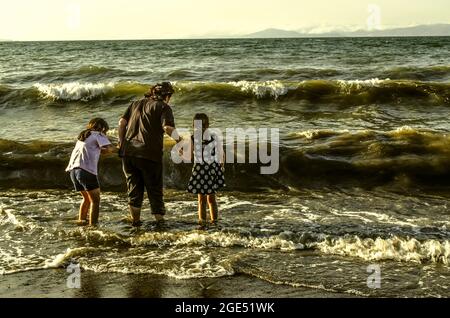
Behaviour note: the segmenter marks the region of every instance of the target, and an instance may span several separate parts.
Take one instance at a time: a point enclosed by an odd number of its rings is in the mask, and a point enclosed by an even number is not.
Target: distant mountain
[[[349,31],[345,31],[339,30],[320,33],[312,32],[293,31],[277,29],[272,28],[243,36],[245,38],[290,38],[313,37],[378,37],[401,36],[450,36],[450,24],[434,24],[432,25],[422,25],[411,27],[396,28],[390,29],[369,31],[365,30]]]
[[[294,37],[292,38],[298,37],[302,37],[302,34],[296,31],[291,31],[279,29],[271,28],[259,32],[253,33],[245,36],[243,37],[250,38],[277,38],[281,37],[283,38],[287,38]]]
[[[371,35],[376,36],[450,36],[450,24],[436,24],[434,25],[422,25],[411,27],[399,28],[387,30],[382,30],[370,32],[364,32],[358,31],[355,33],[369,36]]]

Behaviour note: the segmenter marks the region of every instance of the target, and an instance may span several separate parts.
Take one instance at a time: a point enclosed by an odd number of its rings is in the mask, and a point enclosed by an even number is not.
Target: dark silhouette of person
[[[128,108],[119,121],[119,153],[122,158],[123,170],[127,181],[129,209],[133,226],[138,226],[142,224],[140,220],[145,189],[150,202],[152,212],[157,222],[162,222],[166,213],[163,194],[163,148],[164,134],[168,135],[178,142],[182,140],[176,131],[173,112],[169,102],[175,90],[170,82],[163,82],[152,87],[143,99],[133,102]]]

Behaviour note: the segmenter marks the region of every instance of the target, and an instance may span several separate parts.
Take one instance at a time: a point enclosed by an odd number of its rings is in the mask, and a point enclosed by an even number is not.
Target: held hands
[[[116,152],[117,151],[115,147],[113,145],[109,145],[109,146],[101,148],[101,153],[104,155],[109,155]]]

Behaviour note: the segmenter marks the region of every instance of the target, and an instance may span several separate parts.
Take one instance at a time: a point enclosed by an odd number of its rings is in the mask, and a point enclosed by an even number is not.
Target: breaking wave
[[[414,104],[418,101],[437,105],[450,104],[450,84],[402,80],[388,80],[373,79],[369,80],[310,80],[299,82],[273,81],[258,82],[250,81],[220,82],[174,82],[177,93],[175,97],[177,103],[226,101],[239,102],[255,99],[261,102],[268,101],[308,101],[314,103],[329,103],[349,106],[376,103],[407,103]],[[148,89],[150,84],[131,82],[68,82],[66,83],[37,83],[30,89],[19,89],[8,86],[0,86],[0,99],[3,103],[14,101],[23,103],[24,99],[31,98],[43,101],[47,100],[63,102],[71,102],[75,101],[88,102],[102,99],[104,102],[127,101],[141,97]]]
[[[356,236],[349,238],[338,238],[326,240],[315,245],[322,253],[345,256],[356,257],[369,261],[380,261],[389,260],[405,262],[425,263],[425,262],[449,264],[450,256],[450,241],[444,241],[442,242],[434,240],[429,240],[421,242],[414,238],[408,239],[404,239],[396,237],[387,239],[378,238],[376,239],[363,239]]]
[[[35,84],[34,86],[39,92],[40,96],[51,99],[55,100],[72,101],[88,101],[95,98],[99,97],[113,90],[115,86],[114,83],[99,84],[87,83],[81,83],[76,82],[72,83],[67,83],[58,85],[56,84]]]
[[[260,164],[226,164],[227,183],[230,190],[250,191],[260,189],[282,189],[310,187],[329,185],[358,185],[370,187],[382,185],[400,185],[405,188],[418,187],[450,186],[450,136],[446,133],[418,130],[411,127],[403,127],[383,133],[367,130],[359,131],[321,130],[296,132],[286,137],[280,148],[280,171],[274,175],[261,175]],[[12,186],[20,188],[69,188],[71,184],[64,170],[73,147],[72,143],[59,143],[44,141],[18,142],[7,140],[0,140],[0,186]],[[191,166],[187,164],[174,164],[169,153],[174,144],[167,139],[165,157],[165,181],[167,186],[178,189],[183,188],[190,175]],[[110,190],[124,190],[120,159],[114,155],[103,159],[100,165],[102,186]]]
[[[370,261],[390,261],[421,264],[434,263],[448,265],[450,258],[450,242],[429,239],[421,241],[414,238],[403,238],[395,236],[390,238],[367,238],[356,236],[332,237],[322,234],[309,234],[307,240],[302,239],[306,233],[287,233],[266,237],[261,237],[222,232],[203,234],[195,232],[169,232],[165,233],[147,233],[133,237],[122,237],[119,245],[128,247],[120,252],[115,241],[120,238],[114,233],[104,233],[94,236],[90,235],[87,241],[92,246],[73,248],[68,248],[65,252],[45,258],[23,257],[9,255],[10,261],[1,274],[6,275],[19,272],[55,268],[63,268],[74,262],[79,263],[83,269],[105,273],[110,272],[130,274],[153,274],[164,275],[178,279],[189,279],[201,277],[216,277],[231,276],[242,270],[235,268],[234,263],[239,260],[239,253],[235,254],[225,252],[231,248],[281,251],[283,252],[307,250],[316,251],[326,255],[336,255]],[[225,248],[219,249],[213,254],[203,251],[207,247]]]

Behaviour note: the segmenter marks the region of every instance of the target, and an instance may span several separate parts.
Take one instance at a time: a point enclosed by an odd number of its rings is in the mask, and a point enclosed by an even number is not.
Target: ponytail
[[[83,131],[79,134],[78,140],[84,142],[90,137],[92,131],[91,129],[87,129]]]
[[[89,123],[86,130],[82,131],[78,137],[78,140],[84,142],[91,136],[92,131],[96,131],[102,133],[107,133],[108,130],[109,132],[109,126],[107,122],[103,119],[101,118],[93,118]]]

